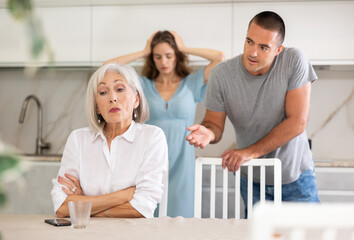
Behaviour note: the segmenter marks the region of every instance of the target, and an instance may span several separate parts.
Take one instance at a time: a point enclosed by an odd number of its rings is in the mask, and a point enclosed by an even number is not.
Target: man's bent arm
[[[289,142],[289,141],[305,131],[307,124],[310,108],[311,83],[307,83],[307,84],[301,87],[287,92],[285,103],[286,119],[279,124],[270,131],[267,135],[257,142],[246,149],[253,153],[254,158],[258,158],[273,151]]]

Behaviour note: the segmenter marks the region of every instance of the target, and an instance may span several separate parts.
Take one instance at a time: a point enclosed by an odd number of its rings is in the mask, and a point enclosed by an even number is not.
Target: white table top
[[[26,239],[31,240],[47,239],[52,240],[78,240],[82,239],[86,240],[117,239],[121,240],[144,239],[212,239],[226,239],[243,240],[247,239],[248,224],[248,220],[222,219],[202,219],[190,218],[188,219],[180,217],[174,218],[167,217],[150,219],[125,219],[103,218],[91,218],[88,229],[74,229],[70,227],[57,227],[44,223],[44,219],[55,218],[54,216],[46,215],[0,215],[0,231],[4,240]]]

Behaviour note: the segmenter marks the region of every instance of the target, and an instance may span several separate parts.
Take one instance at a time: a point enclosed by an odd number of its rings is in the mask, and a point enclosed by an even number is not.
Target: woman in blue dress
[[[186,141],[187,131],[187,127],[194,123],[196,104],[203,101],[207,83],[212,68],[222,61],[225,58],[223,52],[210,49],[189,48],[185,46],[181,38],[176,32],[170,31],[158,31],[151,36],[146,45],[144,50],[112,59],[105,63],[115,62],[122,64],[126,64],[141,58],[145,58],[145,62],[140,79],[150,110],[150,116],[146,123],[158,126],[163,129],[166,136],[168,145],[169,167],[168,205],[167,215],[171,217],[181,216],[186,217],[193,217],[194,213],[194,181],[195,157],[194,146],[192,146]],[[209,64],[195,73],[191,73],[191,69],[187,66],[188,62],[187,54],[195,55],[210,60]]]

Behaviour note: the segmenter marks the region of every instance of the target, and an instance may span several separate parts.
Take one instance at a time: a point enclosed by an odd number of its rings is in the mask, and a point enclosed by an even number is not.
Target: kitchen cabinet
[[[60,166],[60,162],[32,161],[27,161],[23,162],[28,166],[28,170],[24,174],[22,178],[17,178],[17,181],[8,182],[4,187],[7,195],[7,201],[5,206],[0,209],[0,214],[45,214],[50,215],[54,214],[53,206],[51,197],[52,179],[57,177]]]
[[[43,28],[55,54],[55,61],[60,65],[74,65],[78,64],[82,65],[86,65],[90,64],[91,50],[91,7],[59,7],[57,8],[44,8],[38,9],[38,17],[42,19]],[[42,62],[47,60],[42,58],[41,61]]]
[[[296,47],[301,49],[306,53],[312,64],[319,65],[344,64],[342,65],[354,64],[354,45],[352,44],[354,39],[354,29],[351,25],[354,21],[354,1],[340,1],[292,2],[282,1],[284,2],[242,3],[237,3],[233,4],[233,19],[234,31],[233,35],[235,47],[232,55],[242,54],[244,41],[250,19],[259,12],[268,10],[277,12],[284,20],[286,27],[285,46],[290,47]]]
[[[229,58],[231,55],[231,4],[191,4],[187,5],[161,5],[97,7],[93,7],[92,14],[92,52],[93,64],[100,64],[105,60],[122,55],[143,50],[148,39],[155,31],[162,30],[174,30],[181,36],[186,46],[190,47],[205,48],[213,48],[223,51]],[[189,58],[194,64],[206,60],[196,57]]]
[[[196,0],[191,2],[180,0],[164,2],[152,0],[137,0],[127,3],[123,1],[113,1],[93,2],[81,1],[73,3],[65,1],[61,2],[40,1],[35,11],[42,23],[44,31],[55,54],[55,61],[57,66],[99,66],[107,59],[133,52],[142,50],[151,34],[158,30],[174,30],[179,33],[188,47],[211,48],[221,50],[226,54],[226,58],[230,58],[243,52],[243,47],[248,24],[251,18],[260,11],[269,10],[278,12],[284,19],[286,26],[285,46],[303,49],[313,65],[354,65],[354,29],[351,25],[354,20],[354,1],[250,1],[249,2],[236,0],[227,2],[218,0],[203,2]],[[28,37],[22,24],[14,22],[5,9],[0,9],[0,66],[24,66],[29,59],[28,48]],[[207,61],[194,56],[190,58],[192,65],[205,65]],[[42,66],[47,64],[48,58],[43,57],[38,61]],[[143,63],[137,61],[136,66]]]
[[[27,40],[27,36],[25,33],[25,29],[22,23],[14,22],[7,9],[0,9],[0,30],[1,34],[0,41],[0,63],[10,65],[16,63],[22,62],[23,63],[29,59],[26,38]]]
[[[35,14],[39,19],[46,37],[54,54],[55,65],[60,66],[90,65],[91,61],[91,34],[91,7],[54,7],[52,8],[35,8]],[[0,9],[0,30],[2,33],[0,40],[0,65],[5,66],[23,66],[30,61],[29,42],[29,38],[26,32],[27,30],[24,23],[15,22],[8,13],[6,9]],[[38,61],[38,65],[48,65],[48,55],[42,54]]]
[[[323,202],[354,202],[354,167],[316,167],[316,174],[318,186],[320,201]]]

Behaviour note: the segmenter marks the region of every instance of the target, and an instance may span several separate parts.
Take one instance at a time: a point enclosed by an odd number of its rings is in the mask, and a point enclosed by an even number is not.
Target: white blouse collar
[[[120,137],[125,138],[127,141],[132,142],[134,141],[134,138],[136,133],[136,129],[137,125],[135,121],[133,120],[127,131],[123,133]],[[106,139],[104,135],[102,130],[99,130],[93,137],[92,142],[94,142],[98,137],[99,135],[103,140],[107,140]]]

